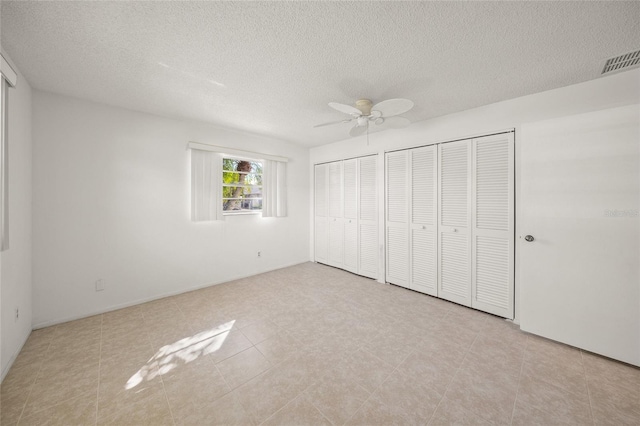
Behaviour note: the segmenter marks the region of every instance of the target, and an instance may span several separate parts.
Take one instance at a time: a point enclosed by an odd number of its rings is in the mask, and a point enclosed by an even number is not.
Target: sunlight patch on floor
[[[161,347],[154,356],[131,377],[127,382],[125,386],[126,390],[132,389],[144,381],[149,381],[158,376],[166,374],[182,365],[193,361],[202,356],[206,356],[215,352],[221,348],[234,324],[235,319],[206,331],[201,332]]]

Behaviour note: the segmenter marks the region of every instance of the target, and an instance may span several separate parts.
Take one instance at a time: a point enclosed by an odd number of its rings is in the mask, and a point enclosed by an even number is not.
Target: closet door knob
[[[455,228],[454,227],[453,232],[457,232],[457,229]]]
[[[530,235],[527,235],[524,237],[525,241],[529,242],[533,242],[534,241],[534,237]]]

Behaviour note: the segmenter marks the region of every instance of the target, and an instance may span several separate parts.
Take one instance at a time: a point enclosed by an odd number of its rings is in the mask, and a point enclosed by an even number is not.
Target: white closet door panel
[[[472,302],[473,307],[501,316],[511,318],[513,298],[512,273],[509,241],[502,237],[483,236],[479,235],[475,237],[474,276],[474,292]]]
[[[315,246],[314,250],[315,258],[315,262],[328,263],[328,223],[327,218],[323,217],[315,217],[315,232],[314,236]]]
[[[437,168],[437,163],[436,146],[430,146],[411,150],[411,194],[412,216],[412,223],[422,225],[436,225],[436,206],[437,176],[436,172]]]
[[[411,258],[412,262],[411,273],[411,288],[418,291],[437,297],[437,232],[433,229],[412,229],[411,239],[412,237]]]
[[[327,164],[315,165],[315,217],[326,217],[328,212],[328,204],[327,195],[328,191],[327,182]]]
[[[377,221],[378,214],[377,182],[377,164],[378,158],[375,154],[374,156],[363,157],[359,159],[359,219],[366,221]]]
[[[314,194],[315,204],[314,208],[315,212],[314,231],[314,257],[316,262],[328,263],[328,221],[327,217],[328,211],[328,187],[327,183],[328,177],[327,169],[327,164],[315,165]]]
[[[471,307],[472,280],[471,273],[471,206],[471,163],[472,145],[470,140],[447,143],[439,145],[439,186],[438,227],[439,248],[438,259],[438,296]]]
[[[410,161],[411,165],[410,178],[411,195],[410,199],[411,213],[411,243],[410,268],[411,274],[410,288],[430,295],[437,296],[437,199],[437,146],[434,145],[410,150]]]
[[[409,164],[408,150],[395,152],[387,153],[385,163],[386,171],[385,175],[386,181],[386,207],[387,211],[386,220],[386,281],[409,288],[409,257],[410,253],[409,242],[409,231],[408,180]]]
[[[377,169],[378,155],[373,155],[358,159],[358,185],[359,204],[358,208],[359,224],[359,261],[358,274],[376,279],[378,278],[379,261],[378,214],[378,202],[377,193],[378,189],[377,180]]]
[[[409,250],[408,231],[407,227],[387,226],[387,253],[386,280],[391,283],[405,287],[409,287],[409,282],[408,278],[409,272]]]
[[[342,268],[344,263],[344,220],[341,218],[329,218],[329,232],[328,255],[328,263],[333,266]]]
[[[357,159],[352,159],[343,161],[344,203],[344,218],[356,219],[358,216],[358,196],[357,191],[358,187],[357,176],[358,178],[357,167]]]
[[[472,281],[472,307],[507,318],[514,318],[514,182],[513,133],[508,133],[478,138],[473,141],[473,212]]]
[[[440,215],[441,224],[445,226],[458,227],[468,227],[470,190],[469,179],[470,156],[469,141],[460,141],[440,145]]]
[[[343,165],[342,161],[328,163],[328,213],[329,217],[343,217]]]
[[[387,222],[408,223],[408,201],[407,197],[408,189],[408,173],[409,167],[407,151],[399,151],[386,154],[386,174]]]
[[[488,229],[508,231],[510,226],[510,201],[512,201],[511,191],[512,185],[510,174],[512,167],[512,161],[510,161],[510,140],[509,135],[500,135],[487,140],[478,139],[474,141],[475,149],[475,202],[475,224],[478,229]]]
[[[468,306],[470,306],[471,290],[470,257],[470,253],[467,235],[452,233],[442,233],[440,243],[439,297]]]
[[[358,273],[358,227],[356,219],[344,219],[344,268],[349,271],[354,273]]]
[[[359,234],[359,274],[371,278],[378,279],[378,264],[379,260],[378,255],[378,227],[377,223],[361,223],[359,226],[360,229]]]

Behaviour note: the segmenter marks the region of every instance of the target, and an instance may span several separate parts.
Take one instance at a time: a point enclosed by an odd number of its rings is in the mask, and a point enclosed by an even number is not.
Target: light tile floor
[[[227,424],[250,425],[358,424],[371,425],[406,424],[538,424],[543,425],[564,424],[640,424],[640,369],[521,332],[508,321],[431,297],[313,263],[308,263],[40,330],[34,331],[1,386],[1,425],[59,424],[63,425],[144,424]]]

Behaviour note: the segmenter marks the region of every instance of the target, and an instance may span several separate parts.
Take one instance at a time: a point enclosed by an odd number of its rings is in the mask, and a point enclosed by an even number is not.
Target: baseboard
[[[301,264],[309,262],[307,259],[267,269],[258,273],[233,276],[220,281],[199,285],[176,291],[165,293],[147,298],[140,299],[122,304],[112,306],[92,312],[74,316],[48,321],[41,322],[33,325],[33,330],[44,328],[72,321],[106,313],[152,301],[181,294],[190,292],[236,280],[250,277]]]
[[[22,342],[19,346],[17,350],[13,353],[9,361],[6,366],[2,371],[0,378],[0,383],[2,383],[6,375],[7,375],[22,349],[26,343],[31,333],[30,331],[24,338]]]

